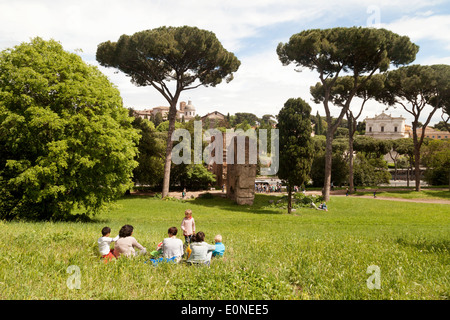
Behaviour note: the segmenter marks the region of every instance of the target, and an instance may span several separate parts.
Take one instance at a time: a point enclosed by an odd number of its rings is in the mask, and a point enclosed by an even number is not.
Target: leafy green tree
[[[54,40],[46,41],[40,38],[35,38],[28,42],[0,52],[0,219],[37,219],[52,220],[73,218],[73,209],[79,209],[83,217],[98,213],[100,209],[127,191],[133,184],[131,179],[133,170],[137,165],[135,159],[139,135],[131,124],[132,118],[128,116],[128,110],[122,106],[122,100],[116,87],[95,67],[87,65],[78,55],[64,51],[62,45]]]
[[[434,125],[434,129],[441,131],[448,131],[447,128],[447,123],[444,121],[440,121]]]
[[[390,140],[375,139],[375,138],[368,136],[357,136],[354,141],[354,151],[361,152],[365,154],[367,158],[374,158],[374,159],[382,157],[390,151],[392,147],[392,141]]]
[[[364,120],[359,122],[358,121],[356,128],[357,134],[362,135],[364,135],[365,134],[366,124]]]
[[[383,93],[385,77],[384,74],[374,74],[369,80],[364,77],[361,77],[362,84],[359,87],[355,94],[362,102],[354,109],[351,104],[346,112],[347,120],[347,124],[348,128],[337,127],[335,137],[344,136],[348,137],[348,153],[349,169],[348,173],[349,183],[349,189],[350,193],[354,193],[353,156],[353,148],[354,136],[357,130],[357,120],[361,115],[367,101],[378,97]],[[348,76],[337,78],[334,85],[331,89],[330,96],[330,100],[336,105],[342,107],[346,105],[348,99],[352,98],[351,94],[355,85],[354,77]],[[319,82],[313,87],[311,87],[311,93],[316,103],[323,102],[325,93],[323,85]]]
[[[357,153],[354,166],[354,184],[364,186],[377,185],[390,182],[391,176],[388,170],[387,162],[383,158],[392,148],[392,140],[387,140],[375,139],[371,137],[363,136],[357,136],[354,141],[354,149]]]
[[[155,127],[158,127],[163,121],[164,123],[164,120],[162,116],[161,112],[157,112],[155,116],[154,114],[153,122]]]
[[[337,153],[338,152],[333,151],[333,155],[332,160],[333,169],[331,179],[334,185],[341,185],[345,184],[348,178],[348,165],[346,159],[342,155]],[[310,174],[313,187],[322,187],[325,173],[324,171],[325,157],[325,149],[321,152],[317,152],[314,157],[312,165]]]
[[[342,119],[347,112],[353,98],[360,87],[378,71],[385,72],[391,63],[396,66],[414,62],[418,47],[410,41],[408,37],[403,37],[384,29],[353,27],[349,28],[315,29],[303,31],[292,36],[287,44],[280,43],[277,48],[278,57],[284,66],[293,62],[298,66],[302,66],[318,72],[320,81],[324,88],[323,103],[326,115],[327,129],[327,136],[324,188],[324,200],[329,201],[332,165],[332,143],[334,134]],[[347,71],[354,79],[353,87],[335,123],[333,124],[329,106],[331,97],[331,91],[340,75]],[[364,74],[365,78],[361,79]]]
[[[163,176],[165,147],[166,143],[164,136],[161,136],[161,133],[156,131],[154,124],[150,121],[137,117],[136,117],[132,124],[134,128],[140,131],[141,138],[138,145],[138,154],[136,158],[138,165],[133,171],[133,180],[136,184],[143,185],[152,185],[150,186],[158,185],[162,182]]]
[[[271,126],[276,124],[276,120],[275,122],[273,115],[269,114],[264,114],[260,120],[261,125]]]
[[[425,172],[425,179],[429,184],[434,185],[444,185],[448,184],[450,189],[450,140],[430,140],[428,144],[424,146],[421,157],[423,164],[428,168]]]
[[[414,146],[415,190],[420,192],[420,150],[425,137],[425,130],[437,110],[449,103],[450,95],[450,65],[434,65],[430,66],[412,65],[388,72],[386,78],[384,94],[379,100],[387,102],[391,105],[397,104],[402,106],[404,110],[413,116],[412,129]],[[419,120],[422,116],[426,119],[422,126]],[[427,106],[431,107],[430,112],[424,110]]]
[[[167,120],[162,122],[154,129],[159,132],[168,132],[169,128],[170,125],[169,120]],[[176,122],[174,126],[175,129],[178,129],[183,127],[182,123],[178,122]]]
[[[236,125],[235,128],[236,130],[241,129],[244,131],[246,131],[252,128],[250,124],[246,121],[248,120],[244,120],[244,121]]]
[[[178,100],[182,92],[202,86],[216,86],[224,79],[228,82],[233,79],[233,73],[238,70],[240,62],[232,53],[225,50],[213,32],[187,26],[177,27],[163,27],[138,32],[132,35],[122,35],[117,42],[103,42],[98,47],[96,57],[98,62],[103,66],[116,68],[130,76],[133,83],[139,86],[152,86],[168,101],[170,108],[168,117],[169,125],[165,161],[162,196],[165,197],[169,191],[171,163],[173,143],[171,139],[175,126]],[[168,84],[171,80],[176,82],[174,89],[169,88]]]
[[[391,175],[388,170],[387,163],[381,157],[375,158],[369,158],[363,153],[358,153],[355,160],[354,173],[354,177],[355,185],[364,186],[376,186],[388,183],[391,178]]]
[[[210,118],[206,118],[204,122],[202,124],[202,128],[205,130],[207,130],[213,127],[211,124],[211,122]]]
[[[311,138],[311,115],[310,117],[311,108],[302,98],[292,99],[287,100],[277,117],[278,122],[277,127],[279,130],[279,164],[278,177],[287,182],[288,190],[288,213],[291,213],[292,203],[292,190],[295,185],[300,186],[306,183],[308,179],[313,157],[313,144]]]
[[[181,164],[173,167],[171,171],[172,176],[171,179],[171,185],[174,187],[179,186],[177,187],[183,188],[185,187],[189,190],[198,190],[207,189],[208,186],[212,186],[216,181],[215,175],[211,172],[207,170],[206,166],[203,164],[195,164]]]
[[[348,178],[348,168],[346,155],[348,146],[343,139],[335,139],[333,142],[333,151],[332,164],[333,170],[331,180],[336,185],[341,185],[345,184]],[[310,174],[312,182],[312,186],[317,187],[323,187],[325,160],[326,137],[322,135],[312,137],[314,156]]]
[[[323,128],[322,119],[318,111],[317,111],[316,115],[315,128],[315,135],[323,135]]]
[[[440,125],[442,122],[443,128],[439,129],[440,130],[444,130],[450,132],[450,127],[449,123],[450,117],[450,98],[443,103],[442,109],[442,113],[441,115],[442,121],[439,122]]]
[[[242,112],[240,113],[236,113],[235,115],[234,122],[234,126],[236,126],[240,124],[245,122],[249,124],[251,126],[255,126],[257,121],[259,121],[258,117],[255,114]]]

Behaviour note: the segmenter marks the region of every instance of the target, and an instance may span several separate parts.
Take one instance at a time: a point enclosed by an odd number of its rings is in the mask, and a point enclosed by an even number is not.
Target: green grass
[[[449,258],[450,240],[450,211],[448,205],[395,202],[353,197],[333,197],[328,203],[330,211],[326,212],[310,209],[300,209],[290,215],[276,209],[267,209],[268,200],[277,196],[257,195],[254,206],[239,206],[221,198],[180,201],[163,201],[148,197],[129,196],[119,200],[117,206],[88,223],[56,223],[0,222],[0,299],[7,299],[233,299],[450,299],[450,278]],[[207,243],[213,243],[214,236],[219,233],[223,235],[226,250],[224,259],[213,261],[210,267],[189,267],[185,265],[161,265],[154,267],[145,262],[147,258],[121,259],[104,265],[99,259],[96,241],[103,226],[110,226],[114,237],[123,224],[131,224],[135,227],[134,237],[150,250],[166,236],[168,227],[179,226],[187,208],[192,208],[198,231],[205,231]],[[368,290],[366,282],[369,277],[367,267],[377,265],[381,271],[381,289]],[[79,266],[81,273],[81,288],[70,290],[66,281],[71,275],[66,270],[71,265]]]
[[[431,199],[450,200],[450,192],[447,187],[447,190],[441,190],[423,189],[418,192],[412,189],[410,190],[383,191],[383,189],[378,189],[376,193],[377,196],[382,197],[398,198],[407,199]],[[362,192],[359,191],[354,194],[357,195],[368,195],[372,196],[374,191],[366,192],[362,191]]]

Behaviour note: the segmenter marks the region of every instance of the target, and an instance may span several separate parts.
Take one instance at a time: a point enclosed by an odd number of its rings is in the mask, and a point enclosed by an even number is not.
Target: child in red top
[[[192,216],[192,211],[189,209],[185,211],[185,219],[184,217],[181,224],[181,228],[183,231],[183,235],[185,236],[185,240],[186,244],[189,244],[192,236],[195,232],[195,222],[193,217]]]

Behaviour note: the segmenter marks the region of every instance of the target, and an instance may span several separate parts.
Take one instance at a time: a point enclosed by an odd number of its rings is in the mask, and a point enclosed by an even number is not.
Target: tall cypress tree
[[[322,120],[320,115],[318,111],[317,110],[316,117],[316,122],[315,131],[315,135],[322,135],[323,133],[322,124]]]
[[[288,188],[288,213],[290,213],[292,205],[291,201],[292,191],[295,185],[300,186],[308,180],[314,154],[313,145],[311,137],[312,128],[311,127],[311,107],[303,99],[299,98],[295,99],[291,97],[284,105],[277,117],[278,122],[277,127],[279,130],[279,166],[278,177],[287,182]]]

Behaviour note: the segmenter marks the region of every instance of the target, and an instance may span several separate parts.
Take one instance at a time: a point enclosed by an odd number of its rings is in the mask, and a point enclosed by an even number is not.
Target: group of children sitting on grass
[[[215,245],[211,245],[205,242],[205,234],[201,231],[195,233],[195,223],[191,210],[186,210],[181,226],[185,238],[185,242],[177,238],[178,229],[175,227],[168,228],[168,237],[158,244],[156,250],[149,253],[152,258],[149,260],[154,266],[161,262],[170,262],[177,263],[184,261],[190,264],[204,264],[209,265],[212,257],[223,257],[225,247],[222,242],[222,235],[215,235]],[[107,227],[102,228],[102,236],[98,240],[99,251],[105,263],[110,261],[123,255],[128,257],[147,253],[146,248],[137,242],[137,240],[132,236],[134,228],[130,225],[125,225],[119,230],[119,235],[114,238],[110,238],[111,229]],[[110,249],[111,242],[114,242],[114,248]],[[136,253],[135,248],[139,249],[139,253]]]

